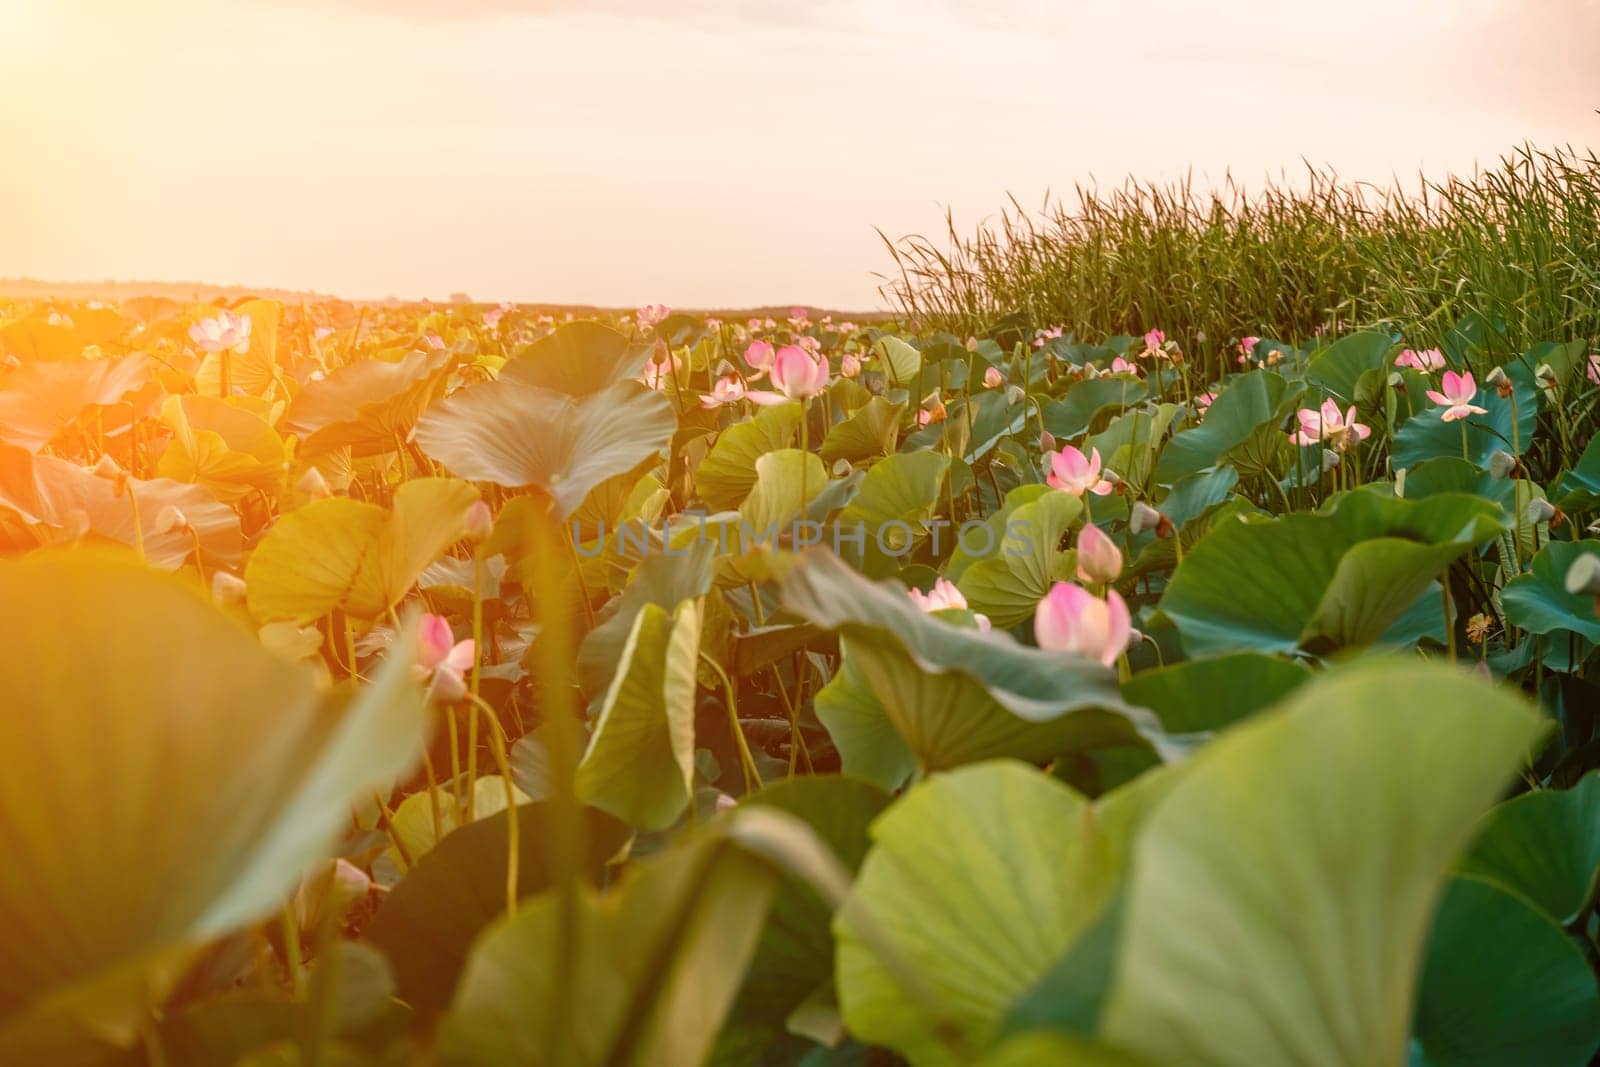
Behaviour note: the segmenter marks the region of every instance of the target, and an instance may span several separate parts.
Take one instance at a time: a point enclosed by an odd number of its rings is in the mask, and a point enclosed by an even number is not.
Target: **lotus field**
[[[973,337],[805,311],[726,322],[656,306],[580,320],[511,307],[139,301],[0,305],[0,672],[0,1062],[20,1064],[875,1064],[1574,1065],[1600,1050],[1600,719],[1599,361],[1588,340],[1554,336],[1523,351],[1489,318],[1468,316],[1434,348],[1384,330],[1188,342],[1141,322],[1142,334],[1092,338],[1014,316]]]

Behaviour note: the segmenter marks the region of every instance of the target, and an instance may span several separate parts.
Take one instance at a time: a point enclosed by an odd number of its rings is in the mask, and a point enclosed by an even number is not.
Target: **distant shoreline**
[[[84,282],[49,281],[27,278],[0,278],[0,299],[84,301],[93,299],[119,301],[141,297],[155,297],[187,302],[235,301],[252,297],[276,300],[288,304],[340,301],[356,305],[399,306],[429,303],[441,306],[495,306],[494,301],[405,299],[399,297],[350,299],[335,294],[267,287],[259,288],[188,281],[160,282],[107,280]],[[777,304],[739,308],[683,308],[678,310],[733,319],[756,317],[786,317],[794,307],[804,307],[813,318],[824,315],[860,321],[886,321],[895,317],[888,311],[839,310],[799,304]],[[597,314],[634,310],[630,307],[609,307],[516,300],[516,307],[551,313]]]

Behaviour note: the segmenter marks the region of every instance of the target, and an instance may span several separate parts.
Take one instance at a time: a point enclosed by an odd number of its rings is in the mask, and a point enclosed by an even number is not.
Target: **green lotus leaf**
[[[506,911],[508,814],[503,811],[457,828],[423,856],[387,895],[365,934],[389,958],[400,996],[417,1011],[432,1014],[447,1006],[469,950],[478,933]],[[541,893],[551,885],[548,851],[543,844],[552,834],[552,808],[545,804],[521,804],[517,808],[520,832],[517,888],[521,898]],[[584,878],[597,885],[607,862],[627,840],[625,825],[593,809],[584,811],[586,859],[583,864]]]
[[[739,1033],[725,1033],[718,1047],[738,1041],[743,1049],[761,1033],[768,1045],[784,1037],[786,1022],[798,1008],[824,991],[827,999],[832,997],[835,949],[830,926],[834,907],[808,886],[791,881],[782,886],[773,901],[767,924],[729,1017],[739,1024]],[[887,792],[867,782],[835,775],[789,778],[773,783],[746,798],[743,805],[771,807],[801,819],[853,875],[869,850],[868,825],[890,804]]]
[[[1062,571],[1062,540],[1084,509],[1079,499],[1068,493],[1050,490],[1010,511],[994,550],[962,570],[958,584],[971,610],[986,615],[996,627],[1007,629],[1033,616],[1037,604],[1049,591],[1054,582],[1073,577]],[[967,536],[974,549],[982,546],[975,531]]]
[[[1169,518],[1180,532],[1185,526],[1228,498],[1239,481],[1239,473],[1230,465],[1182,477],[1175,483],[1170,493],[1161,501],[1158,510]]]
[[[1101,415],[1108,411],[1119,412],[1144,399],[1147,394],[1146,384],[1140,380],[1124,377],[1104,377],[1078,382],[1070,386],[1064,397],[1044,405],[1043,416],[1045,429],[1061,440],[1073,440],[1086,433],[1095,425]]]
[[[1596,617],[1593,596],[1568,592],[1565,583],[1566,574],[1574,561],[1584,555],[1600,554],[1600,540],[1586,540],[1574,542],[1550,542],[1533,558],[1529,571],[1512,579],[1502,591],[1502,605],[1508,622],[1532,634],[1550,634],[1571,631],[1590,641],[1600,641],[1600,618]]]
[[[1521,699],[1453,668],[1382,659],[1347,667],[1299,688],[1284,706],[1233,728],[1199,752],[1146,819],[1135,843],[1115,984],[1102,1021],[1103,1037],[1157,1062],[1351,1064],[1401,1063],[1407,1056],[1413,998],[1430,921],[1449,865],[1544,729],[1536,712]]]
[[[873,343],[872,353],[878,359],[891,386],[913,388],[917,386],[922,365],[922,354],[913,346],[899,338],[885,335]]]
[[[670,613],[654,604],[645,604],[636,617],[576,773],[576,791],[580,800],[646,831],[667,829],[681,816],[693,796],[696,676],[703,618],[701,601],[686,600]]]
[[[579,399],[509,378],[470,386],[431,406],[416,423],[415,439],[424,452],[459,476],[512,488],[536,487],[555,500],[557,518],[565,522],[594,487],[664,451],[678,425],[671,400],[635,382],[621,382]]]
[[[1148,1067],[1147,1062],[1116,1049],[1075,1035],[1045,1030],[1018,1034],[977,1061],[979,1067],[1037,1067],[1042,1064],[1050,1064],[1054,1067]]]
[[[806,505],[820,493],[829,480],[826,468],[816,454],[793,448],[786,448],[765,454],[755,461],[756,481],[751,491],[739,508],[741,532],[740,543],[748,539],[752,544],[771,544],[792,532],[792,528],[802,516]]]
[[[633,345],[623,334],[598,322],[576,321],[560,325],[536,341],[520,347],[501,369],[499,378],[574,396],[585,396],[601,392],[618,382],[638,377],[651,350],[648,345]]]
[[[1374,644],[1428,592],[1435,578],[1447,565],[1500,532],[1501,510],[1494,503],[1462,494],[1440,494],[1413,502],[1370,492],[1354,492],[1340,498],[1332,512],[1291,514],[1266,521],[1230,521],[1217,524],[1188,552],[1164,594],[1160,608],[1178,626],[1185,649],[1194,654],[1251,649],[1268,652],[1323,651]]]
[[[0,636],[12,652],[7,714],[0,717],[0,809],[7,813],[6,863],[0,866],[0,904],[8,921],[0,942],[0,1057],[7,1062],[46,1062],[83,1035],[128,1043],[148,995],[159,997],[180,962],[204,942],[242,927],[283,903],[306,868],[326,855],[357,801],[411,768],[422,747],[424,694],[412,680],[412,636],[403,634],[370,685],[356,693],[325,694],[307,670],[282,661],[183,582],[116,558],[75,552],[0,563]]]
[[[1600,989],[1583,954],[1551,919],[1513,892],[1492,882],[1469,876],[1450,879],[1434,917],[1418,992],[1414,1023],[1414,1044],[1409,1061],[1415,1067],[1490,1067],[1503,1064],[1539,1064],[1554,1067],[1584,1067],[1600,1046]]]
[[[950,463],[948,456],[927,450],[891,455],[871,467],[860,482],[859,490],[837,519],[840,549],[850,545],[850,557],[869,577],[884,577],[899,570],[899,560],[910,554],[925,534],[925,527],[939,501],[940,494]]]
[[[439,1061],[447,1065],[515,1065],[690,1064],[703,1062],[740,987],[740,978],[755,951],[782,872],[801,870],[841,891],[839,867],[802,822],[775,810],[749,809],[710,824],[631,870],[605,894],[579,886],[567,938],[561,935],[565,918],[563,894],[555,889],[525,903],[514,918],[496,923],[476,942],[439,1035]]]
[[[696,491],[709,508],[715,511],[734,509],[740,506],[756,483],[756,462],[763,455],[791,447],[797,437],[800,419],[800,404],[792,403],[764,408],[748,421],[737,423],[722,431],[694,474]]]
[[[423,478],[404,483],[395,490],[393,510],[339,496],[316,500],[281,517],[256,548],[245,570],[249,608],[258,619],[308,623],[339,608],[353,617],[370,621],[381,617],[404,598],[425,568],[464,536],[467,511],[480,496],[470,483],[445,478]]]
[[[1278,375],[1265,371],[1254,371],[1246,374],[1230,376],[1228,383],[1209,407],[1200,425],[1177,434],[1166,444],[1156,464],[1154,478],[1159,484],[1172,485],[1185,476],[1205,470],[1224,462],[1234,450],[1247,447],[1258,433],[1275,433],[1283,422],[1296,408],[1303,393],[1303,385],[1291,384]]]
[[[1123,697],[1128,703],[1153,710],[1169,733],[1196,733],[1220,730],[1239,720],[1274,705],[1311,678],[1311,671],[1295,661],[1254,652],[1242,652],[1209,658],[1191,660],[1138,674],[1122,685]]]
[[[841,639],[841,663],[835,675],[814,697],[813,710],[840,754],[842,771],[890,790],[899,789],[917,770],[917,757],[899,733],[860,665],[860,656],[851,654],[850,639]]]
[[[1026,764],[999,759],[938,775],[916,786],[871,825],[872,844],[849,900],[835,917],[840,1001],[851,1033],[868,1042],[890,1046],[917,1065],[959,1063],[989,1045],[1012,1004],[1055,964],[1106,908],[1122,878],[1131,838],[1152,796],[1118,790],[1096,804]]]
[[[894,451],[906,404],[892,402],[883,397],[872,397],[846,419],[829,428],[820,448],[820,456],[824,462],[831,465],[841,459],[854,463],[859,463],[890,454]]]
[[[893,726],[926,772],[998,756],[1045,760],[1065,752],[1124,743],[1159,743],[1162,736],[1153,716],[1123,704],[1112,671],[1084,658],[1022,646],[1005,634],[960,627],[921,612],[895,583],[870,583],[831,553],[809,550],[784,581],[781,598],[788,609],[824,629],[838,630]]]
[[[1495,808],[1484,820],[1477,838],[1460,865],[1461,873],[1496,882],[1541,908],[1555,923],[1572,923],[1595,902],[1600,871],[1600,770],[1588,774],[1569,790],[1540,790],[1519,796]]]
[[[1307,365],[1305,377],[1308,383],[1337,398],[1346,406],[1356,402],[1358,383],[1364,374],[1383,369],[1388,352],[1394,345],[1393,337],[1385,331],[1367,330],[1345,335],[1316,353]]]
[[[1600,435],[1596,435],[1589,442],[1575,465],[1561,474],[1552,489],[1549,497],[1557,506],[1568,509],[1587,510],[1600,506]]]

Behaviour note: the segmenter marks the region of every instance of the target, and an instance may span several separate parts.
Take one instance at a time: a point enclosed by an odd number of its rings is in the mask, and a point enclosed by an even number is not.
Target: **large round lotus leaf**
[[[597,393],[616,383],[639,375],[652,349],[648,346],[632,345],[622,333],[596,322],[579,321],[561,325],[545,336],[519,349],[500,371],[500,378],[575,396]]]
[[[508,853],[508,815],[504,811],[457,828],[423,856],[385,898],[366,935],[389,958],[401,998],[420,1012],[436,1013],[448,1003],[469,950],[479,932],[505,912]],[[535,895],[548,889],[552,878],[547,842],[552,832],[552,808],[545,804],[520,804],[517,809],[520,832],[517,887],[520,897]],[[592,810],[584,813],[585,878],[598,883],[605,864],[626,841],[627,827],[608,816]]]
[[[1600,504],[1600,435],[1595,435],[1584,449],[1577,463],[1559,476],[1550,494],[1553,502],[1564,509],[1589,510]]]
[[[985,533],[973,529],[965,537],[968,548],[983,555],[963,569],[958,584],[971,610],[985,614],[994,625],[1005,630],[1033,616],[1037,605],[1056,581],[1071,579],[1072,575],[1063,571],[1062,539],[1084,509],[1080,500],[1067,492],[1049,491],[1010,510],[999,535],[990,546]]]
[[[820,456],[824,462],[831,465],[841,459],[857,464],[893,453],[897,439],[900,421],[906,407],[905,402],[895,403],[875,395],[846,419],[830,427],[820,449]]]
[[[224,501],[233,502],[256,490],[272,496],[283,480],[288,467],[289,454],[281,437],[264,418],[242,407],[209,395],[172,395],[162,405],[162,420],[173,430],[173,438],[156,467],[163,477],[199,484]]]
[[[645,604],[637,615],[592,729],[588,746],[576,770],[575,789],[580,800],[644,830],[664,830],[678,820],[692,799],[694,766],[696,677],[703,619],[701,600],[685,600],[671,613],[654,604]]]
[[[1169,733],[1198,733],[1218,730],[1277,703],[1311,677],[1311,671],[1295,661],[1253,652],[1243,652],[1210,658],[1191,660],[1138,674],[1122,686],[1123,697],[1131,704],[1153,710]]]
[[[1557,634],[1556,641],[1564,641],[1564,631],[1576,633],[1590,641],[1600,641],[1600,619],[1596,616],[1593,596],[1568,593],[1565,584],[1566,575],[1573,562],[1581,556],[1600,554],[1600,541],[1587,540],[1574,542],[1549,542],[1534,558],[1528,572],[1511,580],[1503,590],[1502,601],[1507,621],[1531,634]]]
[[[85,1029],[100,1037],[126,1041],[148,994],[159,994],[162,983],[146,967],[176,962],[191,948],[252,921],[283,901],[305,868],[326,853],[357,799],[410,768],[421,748],[424,695],[411,679],[412,639],[405,635],[369,687],[347,697],[320,692],[310,672],[282,661],[182,582],[116,557],[43,554],[0,565],[0,640],[9,651],[0,728],[0,807],[5,859],[0,870],[0,1059],[44,1063],[45,1050]]]
[[[678,425],[671,400],[634,382],[622,382],[580,399],[512,379],[475,384],[433,405],[417,422],[415,437],[424,452],[460,476],[512,488],[537,487],[556,501],[558,518],[564,521],[581,505],[589,491],[611,477],[630,470],[665,449]]]
[[[90,406],[115,404],[150,378],[153,363],[142,355],[115,359],[71,359],[58,362],[30,361],[0,378],[0,440],[38,452]]]
[[[1384,367],[1387,354],[1394,344],[1392,337],[1385,331],[1367,330],[1345,335],[1326,347],[1318,350],[1307,366],[1305,376],[1308,383],[1336,397],[1346,405],[1356,402],[1357,385],[1363,374]]]
[[[1461,872],[1504,885],[1544,910],[1554,921],[1564,924],[1575,921],[1595,900],[1600,872],[1600,771],[1589,773],[1569,790],[1540,790],[1519,796],[1495,808],[1485,819],[1470,850],[1460,866]]]
[[[716,821],[635,867],[604,895],[580,886],[570,927],[564,927],[563,895],[558,888],[526,902],[514,918],[496,923],[478,940],[467,962],[450,1011],[440,1028],[439,1063],[447,1065],[582,1067],[607,1064],[700,1064],[714,1041],[752,955],[783,869],[826,880],[834,892],[843,873],[804,824],[777,811],[752,809]]]
[[[1025,764],[996,760],[932,777],[892,805],[871,827],[872,845],[849,901],[836,916],[839,997],[849,1031],[867,1042],[889,1046],[919,1065],[957,1063],[989,1044],[1012,1004],[1049,970],[1106,907],[1122,877],[1129,843],[1149,797],[1134,789],[1116,791],[1094,805],[1063,784]]]
[[[284,418],[283,429],[305,436],[300,452],[303,457],[318,456],[348,446],[356,457],[386,454],[402,447],[406,436],[438,387],[436,375],[445,363],[445,354],[413,352],[388,359],[364,359],[338,368],[322,380],[311,382],[296,396]]]
[[[814,695],[813,710],[840,754],[842,772],[859,777],[888,790],[898,789],[916,772],[917,758],[895,727],[859,664],[859,657],[851,654],[849,638],[841,640],[841,662],[833,678]]]
[[[837,543],[868,577],[883,577],[898,572],[900,561],[911,554],[935,508],[950,464],[947,456],[933,452],[922,451],[895,454],[873,465],[862,479],[857,493],[836,519]]]
[[[245,573],[250,610],[259,619],[310,622],[338,608],[359,619],[375,620],[401,601],[427,566],[464,535],[467,510],[478,498],[478,491],[468,483],[443,477],[408,481],[395,490],[393,511],[365,502],[335,497],[314,501],[283,516],[268,532],[252,555]]]
[[[1433,920],[1416,1006],[1411,1067],[1498,1067],[1510,1064],[1577,1067],[1589,1064],[1600,1043],[1600,989],[1584,955],[1555,922],[1513,892],[1478,877],[1456,877],[1449,882]]]
[[[1146,398],[1146,386],[1144,382],[1126,377],[1103,377],[1079,382],[1071,385],[1063,398],[1046,404],[1043,413],[1044,427],[1060,440],[1074,439],[1088,431],[1100,413],[1109,410],[1119,411]]]
[[[918,384],[923,361],[921,352],[899,337],[885,336],[874,342],[872,351],[891,386],[910,387]]]
[[[715,511],[730,510],[740,506],[757,482],[756,462],[766,454],[790,447],[797,439],[801,410],[799,403],[791,403],[764,408],[749,420],[737,423],[722,431],[694,475],[696,491],[709,509]]]
[[[1375,643],[1429,591],[1435,578],[1450,563],[1501,531],[1502,512],[1494,503],[1462,494],[1440,494],[1416,501],[1383,496],[1375,492],[1354,492],[1340,499],[1333,512],[1292,514],[1264,521],[1226,521],[1216,525],[1185,557],[1162,598],[1161,610],[1177,624],[1185,649],[1193,654],[1248,649],[1283,652],[1305,649],[1318,652]]]
[[[1247,444],[1261,430],[1274,430],[1296,408],[1304,386],[1292,385],[1276,374],[1264,371],[1256,371],[1231,377],[1227,385],[1211,404],[1200,426],[1176,434],[1166,445],[1156,465],[1154,477],[1160,484],[1171,485],[1183,477],[1209,468],[1223,461],[1231,451]]]
[[[1377,661],[1347,667],[1299,688],[1285,705],[1226,732],[1195,756],[1146,820],[1135,844],[1115,986],[1105,1010],[1102,1031],[1113,1042],[1162,1063],[1346,1065],[1405,1062],[1412,1002],[1430,921],[1449,865],[1544,729],[1535,710],[1518,697],[1455,669],[1415,662]]]
[[[997,756],[1044,760],[1069,751],[1143,741],[1159,744],[1162,734],[1154,716],[1123,704],[1113,671],[1085,658],[1022,646],[1005,633],[962,628],[924,613],[895,585],[867,581],[830,552],[811,550],[787,576],[782,591],[785,607],[820,627],[839,631],[892,724],[925,770],[942,769]]]
[[[206,566],[232,566],[240,555],[241,533],[239,515],[202,487],[165,478],[121,480],[101,477],[78,465],[48,454],[34,455],[18,447],[0,444],[0,542],[22,550],[40,545],[81,540],[126,546],[142,554],[149,563],[163,569],[177,569],[199,549]],[[180,509],[193,530],[158,531],[156,523],[168,505]]]

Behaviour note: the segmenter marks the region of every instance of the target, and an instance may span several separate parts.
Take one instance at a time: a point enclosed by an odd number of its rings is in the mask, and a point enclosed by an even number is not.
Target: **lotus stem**
[[[508,917],[516,914],[519,897],[520,850],[519,846],[520,826],[508,752],[508,739],[498,717],[490,706],[475,695],[469,695],[470,707],[486,718],[489,724],[491,749],[497,762],[503,781],[508,827],[507,838],[506,912]]]

